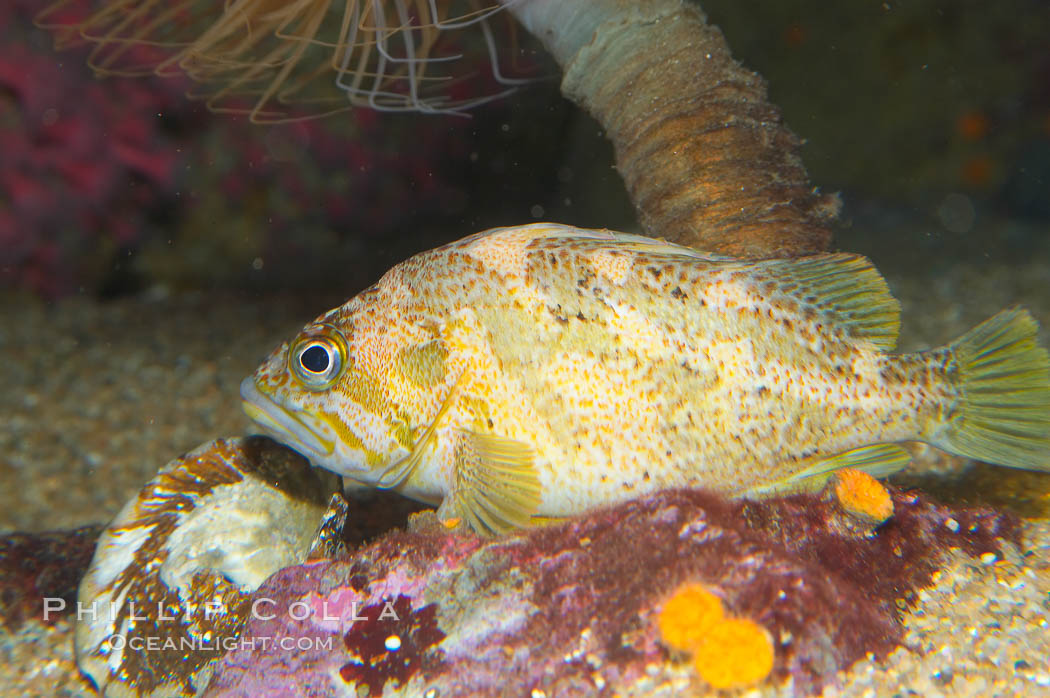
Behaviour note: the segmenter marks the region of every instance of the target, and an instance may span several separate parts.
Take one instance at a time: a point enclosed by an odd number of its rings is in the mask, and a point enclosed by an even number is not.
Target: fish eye
[[[344,343],[326,334],[306,335],[295,344],[289,354],[289,367],[294,376],[307,388],[315,390],[322,390],[330,387],[341,374],[345,361],[346,349]]]
[[[311,344],[299,354],[299,360],[300,364],[305,371],[314,374],[324,374],[330,366],[332,362],[331,349],[318,344]]]

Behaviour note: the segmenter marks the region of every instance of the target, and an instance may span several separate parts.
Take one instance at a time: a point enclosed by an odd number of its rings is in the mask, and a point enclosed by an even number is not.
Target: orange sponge
[[[725,616],[721,599],[700,584],[692,583],[681,586],[665,604],[658,618],[659,627],[664,643],[675,649],[692,652],[695,666],[701,677],[714,688],[727,688],[748,685],[762,680],[772,671],[774,660],[774,645],[766,629],[751,620]]]
[[[715,688],[728,688],[748,685],[763,680],[772,671],[774,660],[774,647],[768,632],[761,626],[749,619],[729,618],[710,627],[695,650],[694,661],[697,671],[704,680]]]
[[[672,648],[685,651],[692,651],[703,638],[711,627],[723,621],[724,615],[721,599],[700,584],[686,584],[679,588],[666,603],[659,616],[659,628],[664,642]]]
[[[837,472],[834,477],[833,487],[834,494],[840,506],[847,514],[867,523],[878,525],[887,520],[893,515],[894,507],[889,493],[885,486],[870,475],[860,470],[847,468]]]

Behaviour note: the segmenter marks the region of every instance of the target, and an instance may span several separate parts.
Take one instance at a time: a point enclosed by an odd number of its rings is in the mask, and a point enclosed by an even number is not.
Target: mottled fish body
[[[1004,311],[945,348],[914,354],[894,354],[900,308],[867,258],[844,253],[789,260],[737,261],[638,236],[549,224],[490,230],[414,257],[394,267],[377,284],[306,326],[295,339],[279,347],[241,387],[247,413],[276,437],[336,473],[442,505],[440,516],[462,518],[477,531],[499,531],[527,524],[532,516],[564,516],[667,487],[702,486],[737,495],[818,487],[834,469],[852,465],[882,475],[903,466],[907,455],[892,442],[923,440],[948,451],[1012,467],[1050,469],[1050,358],[1035,342],[1036,322],[1020,308]]]

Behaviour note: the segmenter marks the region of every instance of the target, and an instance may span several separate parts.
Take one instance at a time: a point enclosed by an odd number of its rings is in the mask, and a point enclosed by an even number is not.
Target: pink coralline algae
[[[111,281],[115,261],[134,270],[134,283],[190,287],[250,283],[257,258],[285,288],[301,284],[347,284],[346,269],[332,258],[357,260],[361,242],[398,250],[387,237],[442,217],[459,221],[469,192],[470,120],[452,117],[378,119],[370,110],[357,110],[334,117],[264,127],[250,124],[244,116],[211,115],[201,103],[187,99],[194,86],[185,77],[110,77],[98,81],[86,65],[90,46],[50,51],[53,36],[32,26],[33,17],[47,5],[46,0],[17,0],[0,4],[0,284],[54,297],[83,289],[93,293]],[[49,25],[73,25],[93,10],[96,2],[77,0],[46,16]],[[155,65],[159,48],[139,44],[128,50],[130,64]]]
[[[16,0],[0,8],[0,130],[0,282],[25,287],[48,296],[75,290],[77,267],[85,253],[98,253],[100,244],[113,252],[140,239],[148,209],[172,193],[178,153],[158,128],[160,115],[181,100],[181,87],[173,82],[166,90],[144,81],[118,80],[105,85],[92,79],[81,54],[72,54],[67,61],[59,61],[45,48],[40,48],[42,34],[29,34],[30,20],[39,3]]]
[[[984,509],[949,509],[910,493],[892,489],[895,517],[873,532],[842,525],[842,511],[830,499],[801,494],[762,502],[730,501],[705,491],[667,491],[569,521],[490,541],[445,529],[429,512],[414,516],[407,531],[393,530],[346,556],[279,571],[256,592],[270,613],[249,619],[239,645],[220,662],[207,694],[220,696],[357,694],[362,695],[506,695],[541,691],[550,696],[586,696],[608,691],[641,693],[654,689],[688,661],[662,642],[657,620],[661,606],[681,584],[699,583],[723,599],[727,615],[749,618],[768,630],[776,646],[771,682],[793,681],[792,691],[805,695],[834,680],[836,672],[871,652],[880,657],[901,642],[900,604],[915,603],[914,590],[928,583],[947,549],[955,546],[973,555],[999,550],[1004,541],[1019,542],[1016,518]]]

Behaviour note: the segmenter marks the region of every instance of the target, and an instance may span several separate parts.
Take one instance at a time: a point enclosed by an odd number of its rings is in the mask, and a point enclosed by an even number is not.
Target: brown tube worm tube
[[[679,0],[525,0],[508,4],[508,9],[547,46],[563,68],[562,92],[597,118],[614,144],[618,168],[639,213],[641,223],[649,234],[698,248],[743,257],[792,256],[826,250],[831,240],[829,225],[838,213],[839,199],[813,190],[799,156],[800,140],[783,124],[778,109],[768,101],[764,81],[732,59],[721,31],[707,24],[700,10]]]

